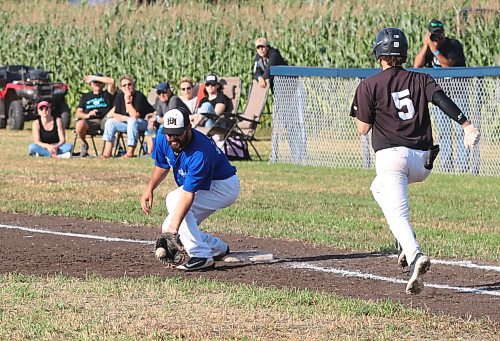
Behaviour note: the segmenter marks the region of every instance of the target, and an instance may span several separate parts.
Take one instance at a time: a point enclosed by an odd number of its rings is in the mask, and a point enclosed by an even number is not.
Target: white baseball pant
[[[375,199],[381,208],[391,231],[400,244],[407,260],[408,264],[411,264],[416,256],[421,251],[410,222],[410,216],[408,198],[408,184],[424,181],[431,172],[423,167],[428,157],[429,151],[416,150],[405,147],[394,147],[377,151],[375,154],[376,170],[376,176],[370,188]]]
[[[212,180],[210,190],[201,190],[196,192],[193,204],[182,222],[179,229],[179,237],[190,257],[200,257],[204,258],[215,257],[226,252],[228,245],[221,239],[199,230],[199,224],[216,211],[229,206],[236,202],[240,192],[240,183],[237,174],[227,179],[221,180]],[[169,213],[162,225],[162,232],[166,232],[170,224],[172,214],[176,208],[182,186],[167,194],[166,201],[167,209]]]

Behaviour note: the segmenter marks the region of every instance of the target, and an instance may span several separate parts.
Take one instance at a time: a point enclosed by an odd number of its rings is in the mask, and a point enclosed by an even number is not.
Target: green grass
[[[203,228],[210,231],[257,236],[301,240],[350,250],[369,251],[385,251],[394,249],[393,239],[380,209],[372,197],[369,187],[374,175],[374,170],[333,169],[267,163],[263,162],[235,162],[242,184],[242,191],[237,204],[215,214],[203,224]],[[89,219],[124,222],[142,227],[159,228],[165,216],[164,197],[176,186],[170,175],[156,192],[152,216],[142,215],[139,200],[152,168],[152,159],[114,160],[78,159],[64,160],[27,157],[26,149],[31,137],[29,131],[16,132],[0,129],[0,150],[4,151],[0,156],[0,210],[8,212],[21,212],[79,217]],[[500,182],[499,177],[476,177],[433,174],[426,182],[410,186],[411,219],[424,251],[433,256],[463,258],[490,261],[500,260],[500,213],[498,209]],[[261,141],[258,148],[268,155],[270,148],[270,141]]]
[[[478,335],[485,339],[494,339],[497,327],[489,321],[468,321],[440,316],[433,316],[420,310],[406,308],[400,304],[388,301],[374,302],[343,298],[302,290],[281,290],[260,288],[249,285],[239,285],[202,279],[184,280],[175,277],[163,279],[153,276],[134,279],[130,278],[110,279],[92,276],[82,279],[61,277],[41,277],[11,274],[0,276],[0,339],[18,340],[33,339],[67,340],[71,339],[88,340],[128,340],[143,339],[148,340],[181,339],[223,339],[244,340],[265,338],[267,340],[294,339],[322,340],[345,339],[381,340],[398,339],[471,339]]]
[[[127,340],[199,339],[297,339],[298,335],[307,339],[470,339],[478,335],[491,340],[498,332],[498,325],[489,321],[469,321],[426,313],[388,301],[362,301],[301,290],[276,290],[204,280],[161,279],[157,277],[106,279],[92,276],[82,279],[59,277],[41,277],[7,274],[0,276],[0,339],[19,340],[31,339],[80,340],[111,339]],[[215,214],[204,222],[203,228],[210,231],[254,236],[301,240],[343,249],[363,251],[385,251],[393,248],[393,240],[381,213],[368,189],[374,175],[373,171],[304,167],[254,162],[235,162],[242,184],[242,193],[236,205]],[[142,228],[158,229],[165,216],[164,197],[175,185],[170,177],[157,189],[153,217],[146,216],[140,211],[139,200],[153,166],[151,159],[141,158],[124,160],[64,159],[31,158],[27,156],[27,146],[31,140],[31,131],[0,130],[0,211],[69,216],[127,223]],[[425,251],[432,256],[498,262],[500,243],[498,201],[500,179],[491,177],[463,177],[433,174],[427,182],[410,187],[412,220]],[[267,157],[270,152],[270,140],[258,141],[258,149]]]

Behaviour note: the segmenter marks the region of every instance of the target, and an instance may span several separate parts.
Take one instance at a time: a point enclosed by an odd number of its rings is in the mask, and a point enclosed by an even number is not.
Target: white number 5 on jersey
[[[407,112],[399,111],[398,112],[399,117],[403,120],[408,120],[414,117],[415,111],[413,103],[410,97],[409,96],[410,94],[408,89],[404,89],[406,90],[391,93],[394,102],[397,109],[402,110],[404,106],[405,107]]]

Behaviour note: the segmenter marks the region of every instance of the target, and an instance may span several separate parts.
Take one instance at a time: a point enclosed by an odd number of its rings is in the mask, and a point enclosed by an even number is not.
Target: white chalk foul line
[[[64,232],[52,231],[43,229],[39,229],[17,226],[0,224],[0,228],[13,229],[17,229],[30,232],[37,233],[51,234],[72,237],[82,238],[93,239],[111,242],[126,242],[131,243],[150,244],[154,244],[154,241],[137,240],[131,239],[127,239],[112,237],[99,236],[95,235],[83,234]]]
[[[369,279],[399,284],[406,284],[407,281],[395,278],[388,277],[365,273],[357,271],[345,270],[340,269],[323,267],[319,266],[309,263],[301,262],[296,263],[290,263],[283,266],[287,267],[310,270],[328,273],[333,273],[341,275],[347,277],[355,277],[365,279]],[[486,295],[499,296],[500,298],[500,291],[490,290],[486,289],[463,287],[456,287],[452,286],[428,283],[426,282],[424,287],[430,287],[440,289],[457,291],[465,293],[482,294]]]
[[[434,264],[457,266],[468,268],[478,269],[492,271],[500,272],[500,266],[486,265],[480,265],[473,263],[469,261],[454,261],[442,260],[431,258],[431,262]],[[390,255],[387,257],[395,258],[398,256],[396,255]]]

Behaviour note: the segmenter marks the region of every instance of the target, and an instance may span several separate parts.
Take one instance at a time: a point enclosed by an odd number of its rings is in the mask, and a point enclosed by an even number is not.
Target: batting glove
[[[470,124],[464,128],[464,144],[466,148],[471,148],[476,144],[478,143],[480,138],[480,134],[478,130],[472,125],[474,124]]]

